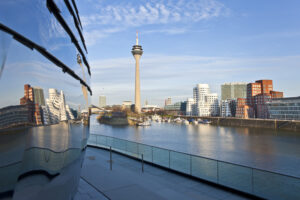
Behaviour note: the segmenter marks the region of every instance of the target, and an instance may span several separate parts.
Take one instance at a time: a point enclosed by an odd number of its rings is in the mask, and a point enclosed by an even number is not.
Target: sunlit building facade
[[[193,88],[193,98],[195,107],[194,111],[195,112],[191,114],[193,115],[200,116],[219,116],[220,112],[218,96],[217,93],[210,93],[210,89],[208,84],[197,84],[196,87]]]
[[[300,97],[291,97],[287,98],[281,98],[273,99],[267,103],[268,108],[270,117],[271,119],[290,120],[300,120]]]
[[[235,82],[231,83],[225,83],[221,85],[221,100],[233,99],[242,98],[246,98],[247,96],[247,83],[238,82]]]

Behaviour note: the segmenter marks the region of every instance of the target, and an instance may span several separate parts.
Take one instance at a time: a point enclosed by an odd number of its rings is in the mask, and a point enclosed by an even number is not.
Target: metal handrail
[[[220,160],[215,159],[202,156],[193,154],[191,154],[184,152],[172,150],[161,147],[159,147],[143,143],[132,141],[124,139],[123,139],[116,137],[103,135],[97,134],[90,134],[90,136],[99,136],[116,139],[134,143],[148,146],[152,148],[154,148],[161,149],[178,153],[185,154],[185,155],[197,157],[214,161],[234,165],[251,169],[262,171],[270,173],[276,174],[293,178],[300,179],[300,177],[295,176],[281,173],[280,172],[276,172],[267,170],[254,167],[251,167],[246,165],[238,164],[226,161]]]

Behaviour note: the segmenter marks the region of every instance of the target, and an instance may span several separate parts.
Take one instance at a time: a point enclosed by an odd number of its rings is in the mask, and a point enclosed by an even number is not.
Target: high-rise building
[[[269,118],[269,113],[267,103],[268,102],[273,98],[282,98],[283,96],[283,92],[281,92],[273,91],[273,81],[271,80],[259,80],[254,83],[251,83],[247,84],[247,105],[249,106],[249,110],[248,115],[251,118]]]
[[[270,91],[271,97],[274,98],[283,98],[283,92],[274,91]]]
[[[253,110],[252,109],[251,107],[247,105],[247,99],[245,98],[239,98],[237,99],[236,112],[235,117],[240,118],[247,118],[245,119],[249,118],[249,113],[251,114]]]
[[[225,83],[222,85],[221,86],[221,100],[233,99],[242,98],[246,98],[247,96],[247,83],[243,83],[237,82],[235,83]]]
[[[254,104],[254,96],[259,95],[257,94],[261,94],[261,84],[259,83],[251,83],[247,84],[247,103],[248,105],[253,106]]]
[[[102,108],[106,106],[106,96],[99,96],[99,107]]]
[[[173,104],[172,103],[172,101],[170,97],[166,99],[165,100],[165,106]]]
[[[261,93],[264,94],[269,94],[272,90],[273,92],[273,81],[271,80],[257,80],[256,83],[259,83],[261,86]]]
[[[221,100],[220,111],[220,116],[223,117],[231,117],[232,115],[231,113],[230,100]]]
[[[266,103],[270,101],[272,98],[271,94],[265,93],[261,94],[259,94],[254,97],[255,101],[255,107],[254,107],[256,115],[257,118],[261,118],[265,119],[269,118],[269,114],[267,105]]]
[[[205,96],[210,93],[209,85],[207,84],[197,84],[196,87],[193,88],[193,97],[196,104],[199,101],[205,101]]]
[[[194,100],[193,98],[189,98],[187,99],[186,108],[186,115],[190,116],[194,114],[195,112],[195,105]]]
[[[45,119],[49,119],[49,124],[53,124],[57,123],[61,121],[65,121],[67,120],[74,119],[74,117],[68,105],[66,105],[65,98],[63,91],[62,91],[59,93],[56,89],[50,88],[49,91],[49,99],[46,99],[47,109],[47,111],[49,115],[44,117]]]
[[[31,87],[33,88],[34,98],[34,102],[39,104],[41,106],[45,106],[45,102],[44,93],[43,89],[39,87]]]
[[[219,109],[219,105],[218,96],[216,93],[210,93],[210,89],[208,84],[197,84],[193,89],[193,93],[194,107],[192,115],[203,116],[218,116],[220,111]],[[188,107],[189,111],[191,106],[193,109],[193,105],[191,105],[192,101],[186,104],[190,107]]]
[[[20,100],[20,105],[28,105],[29,109],[29,121],[37,125],[41,125],[42,123],[41,113],[39,104],[36,102],[34,96],[35,98],[34,90],[29,84],[25,84],[24,87],[24,98],[23,96]]]
[[[140,94],[140,74],[139,65],[139,61],[143,53],[143,51],[142,46],[138,44],[138,33],[137,31],[136,38],[136,45],[133,46],[131,51],[134,57],[136,62],[135,67],[135,111],[136,113],[140,113],[141,111]]]

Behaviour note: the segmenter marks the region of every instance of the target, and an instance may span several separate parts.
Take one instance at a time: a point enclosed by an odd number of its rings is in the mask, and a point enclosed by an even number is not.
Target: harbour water
[[[280,173],[297,177],[300,177],[300,133],[289,131],[276,131],[271,129],[255,128],[235,127],[215,126],[206,124],[192,125],[187,125],[171,123],[157,123],[153,122],[151,126],[147,127],[123,126],[111,126],[97,123],[96,114],[91,117],[90,130],[92,134],[97,134],[115,137],[149,145],[201,156],[256,168]]]

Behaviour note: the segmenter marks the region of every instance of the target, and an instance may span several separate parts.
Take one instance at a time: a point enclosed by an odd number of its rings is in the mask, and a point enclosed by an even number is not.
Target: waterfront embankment
[[[213,125],[224,126],[237,126],[242,127],[263,128],[268,128],[278,130],[279,130],[300,131],[300,121],[283,120],[269,119],[250,119],[234,118],[226,117],[228,118],[218,117],[199,117],[203,120],[210,120]],[[197,118],[195,117],[190,117],[193,118]]]

